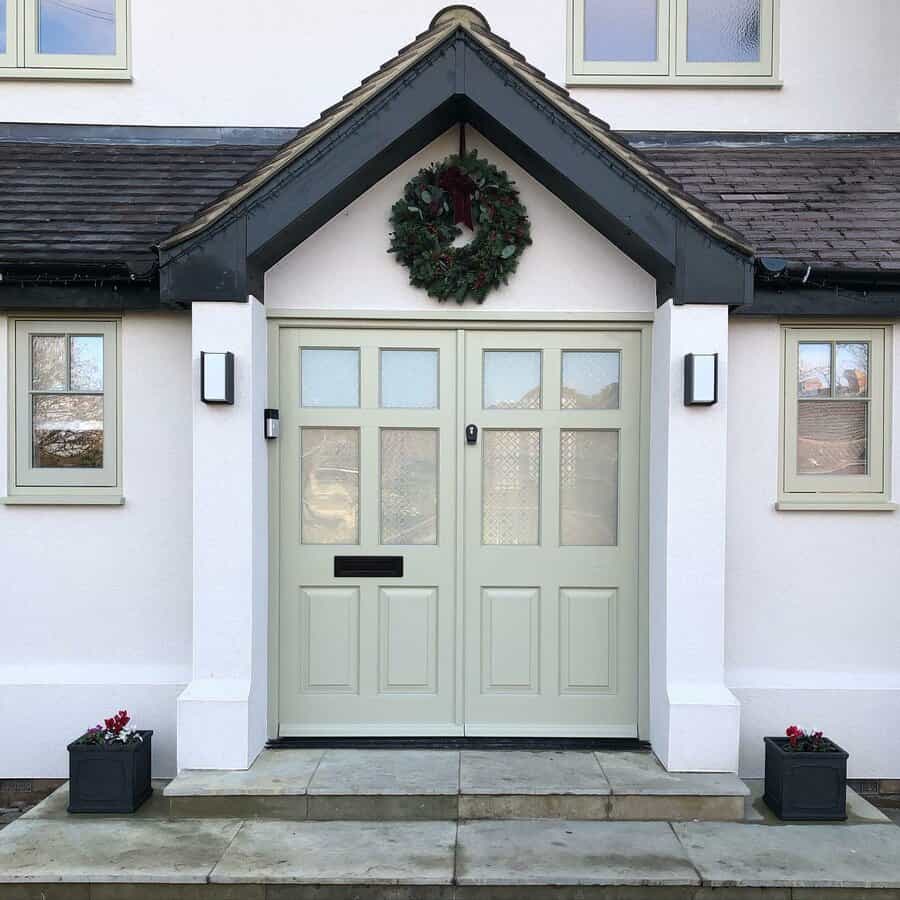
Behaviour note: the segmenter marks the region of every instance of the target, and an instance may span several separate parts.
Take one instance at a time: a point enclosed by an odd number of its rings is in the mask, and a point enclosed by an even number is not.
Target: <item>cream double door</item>
[[[283,328],[279,332],[280,475],[277,709],[280,735],[381,735],[636,736],[638,713],[638,562],[640,450],[641,340],[638,331],[544,331]]]

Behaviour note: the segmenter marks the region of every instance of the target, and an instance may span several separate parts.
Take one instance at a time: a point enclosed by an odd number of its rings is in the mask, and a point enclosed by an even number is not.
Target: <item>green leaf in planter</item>
[[[515,245],[509,244],[504,247],[501,253],[501,257],[504,259],[507,259],[514,255],[516,251]]]

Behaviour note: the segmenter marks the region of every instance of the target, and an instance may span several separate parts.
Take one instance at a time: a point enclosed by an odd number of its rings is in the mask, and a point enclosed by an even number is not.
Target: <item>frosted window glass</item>
[[[67,387],[66,364],[66,338],[61,335],[32,335],[32,388],[36,390],[65,391]]]
[[[560,544],[565,545],[588,546],[614,546],[617,542],[619,448],[618,431],[590,430],[563,430],[561,434],[560,455]]]
[[[70,336],[70,384],[71,390],[90,391],[103,391],[103,337],[98,335],[91,336]]]
[[[619,405],[620,355],[617,351],[564,351],[562,355],[562,386],[560,404],[562,409],[617,409]]]
[[[485,409],[511,409],[515,408],[536,409],[541,408],[541,351],[485,351],[483,367],[483,405]]]
[[[699,63],[714,62],[758,62],[760,58],[760,12],[761,0],[688,0],[687,25],[687,62]]]
[[[32,395],[32,439],[33,467],[38,468],[102,468],[104,451],[104,420],[103,397],[94,395],[59,394],[55,395]]]
[[[308,407],[354,408],[359,407],[360,386],[360,368],[359,351],[355,349],[303,348],[301,352],[301,406]]]
[[[585,0],[584,57],[586,61],[656,61],[658,57],[658,0]]]
[[[866,475],[868,470],[868,401],[818,401],[813,400],[799,402],[797,455],[798,473],[806,475]]]
[[[381,437],[381,543],[387,545],[428,545],[437,543],[438,443],[438,432],[434,430],[412,429],[382,429]]]
[[[116,53],[116,0],[38,0],[38,48],[40,53],[57,54],[67,54],[112,55]]]
[[[325,428],[301,428],[301,541],[305,544],[359,544],[359,429]]]
[[[380,359],[381,369],[381,406],[385,408],[438,408],[438,350],[382,350]]]
[[[482,540],[484,545],[535,545],[539,543],[540,475],[540,432],[536,430],[485,430],[483,440],[482,512],[483,526]]]

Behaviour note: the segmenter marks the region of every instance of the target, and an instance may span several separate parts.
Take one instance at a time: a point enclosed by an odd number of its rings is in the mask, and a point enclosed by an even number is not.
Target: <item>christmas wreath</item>
[[[514,184],[507,175],[473,152],[455,155],[421,170],[405,187],[403,197],[392,207],[390,221],[392,228],[390,252],[396,254],[397,260],[409,269],[410,284],[425,289],[429,295],[443,301],[452,298],[461,304],[469,295],[481,304],[489,291],[505,283],[517,267],[519,258],[531,241],[529,219]],[[460,223],[475,231],[475,237],[465,246],[452,247],[455,239],[463,234]]]

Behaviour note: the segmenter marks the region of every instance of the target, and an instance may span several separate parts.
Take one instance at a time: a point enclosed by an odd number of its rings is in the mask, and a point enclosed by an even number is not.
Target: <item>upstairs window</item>
[[[115,79],[129,77],[128,31],[129,13],[129,0],[0,0],[0,77],[75,78]]]
[[[778,0],[571,0],[568,81],[573,84],[728,85],[777,85],[777,54]]]

